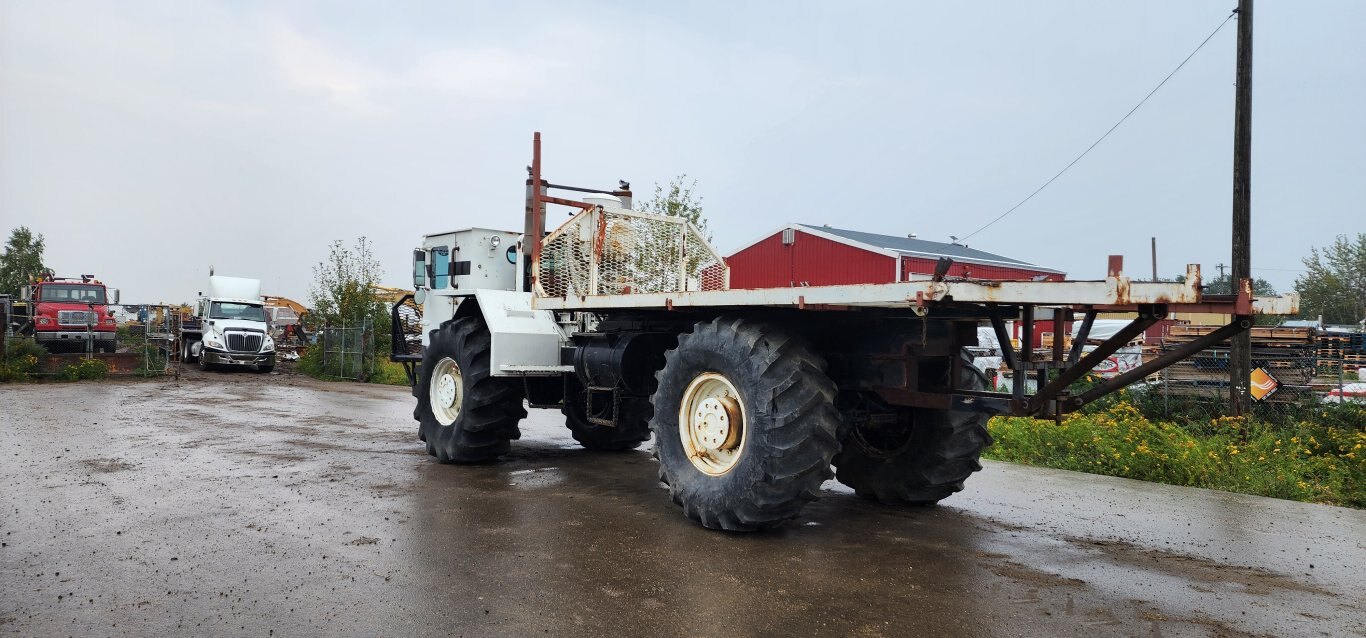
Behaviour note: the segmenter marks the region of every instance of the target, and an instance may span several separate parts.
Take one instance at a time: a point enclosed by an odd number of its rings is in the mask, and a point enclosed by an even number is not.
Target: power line
[[[1236,15],[1236,10],[1227,17],[1179,64],[1150,91],[1145,97],[1099,138],[1056,174],[1018,203],[991,221],[969,234],[955,241],[962,242],[995,224],[1022,206],[1060,177],[1103,141],[1122,124],[1160,89]]]

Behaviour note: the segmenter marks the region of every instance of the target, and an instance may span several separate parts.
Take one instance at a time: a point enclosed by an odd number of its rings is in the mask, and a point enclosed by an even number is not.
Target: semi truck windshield
[[[265,322],[264,306],[251,304],[227,302],[212,302],[209,319],[230,319]]]

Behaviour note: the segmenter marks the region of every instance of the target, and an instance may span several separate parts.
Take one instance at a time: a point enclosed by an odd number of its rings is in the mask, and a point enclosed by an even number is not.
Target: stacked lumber
[[[1281,387],[1267,401],[1295,401],[1310,391],[1309,386],[1317,372],[1317,343],[1315,330],[1311,328],[1254,327],[1251,332],[1251,362],[1253,368],[1263,368],[1279,382]],[[1229,343],[1226,341],[1210,347],[1183,361],[1166,368],[1161,374],[1169,392],[1173,394],[1207,396],[1226,392],[1229,378]],[[1161,345],[1162,352],[1174,350],[1187,343],[1217,330],[1223,326],[1188,325],[1172,325]]]

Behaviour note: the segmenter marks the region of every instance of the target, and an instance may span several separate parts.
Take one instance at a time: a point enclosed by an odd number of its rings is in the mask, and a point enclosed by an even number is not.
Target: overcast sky
[[[408,258],[422,234],[472,225],[519,229],[532,131],[544,132],[546,175],[555,182],[610,188],[621,177],[642,193],[682,172],[696,179],[718,247],[726,253],[791,220],[944,241],[972,232],[1034,190],[1109,128],[1225,18],[1235,1],[1055,2],[384,2],[85,2],[0,0],[0,233],[24,224],[47,237],[46,261],[61,274],[95,273],[122,290],[125,303],[187,301],[203,288],[207,272],[262,278],[267,292],[305,300],[313,270],[333,239],[371,238],[390,284],[408,288]],[[1066,271],[1073,278],[1101,278],[1108,254],[1124,254],[1130,275],[1148,276],[1149,238],[1156,235],[1162,275],[1228,262],[1236,24],[1231,21],[1163,90],[1081,163],[1010,217],[969,240],[970,246]],[[1366,2],[1263,0],[1257,4],[1253,150],[1253,273],[1290,290],[1303,255],[1339,235],[1366,231]]]

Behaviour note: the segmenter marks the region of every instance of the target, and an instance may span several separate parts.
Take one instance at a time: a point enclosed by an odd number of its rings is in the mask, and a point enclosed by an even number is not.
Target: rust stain
[[[1131,303],[1130,284],[1130,280],[1126,277],[1115,277],[1116,281],[1115,296],[1115,302],[1119,304],[1127,304]]]

